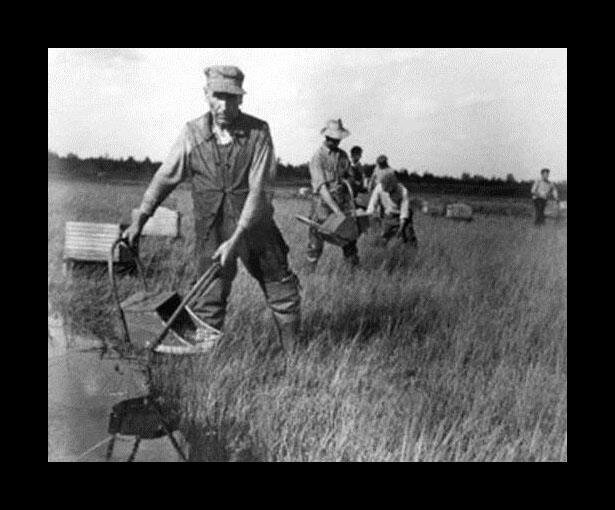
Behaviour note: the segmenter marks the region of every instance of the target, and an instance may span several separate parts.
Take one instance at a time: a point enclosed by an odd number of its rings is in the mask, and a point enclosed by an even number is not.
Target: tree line
[[[495,177],[488,178],[478,174],[471,175],[466,172],[459,178],[447,176],[437,176],[427,171],[420,175],[416,172],[410,172],[401,168],[397,173],[401,182],[412,192],[494,196],[516,198],[527,198],[530,194],[532,181],[517,181],[512,173],[504,179]],[[148,182],[162,163],[152,162],[149,158],[139,161],[132,157],[116,159],[107,157],[87,158],[82,159],[71,153],[63,157],[48,149],[48,174],[69,179],[106,180]],[[308,186],[310,181],[309,166],[305,163],[298,165],[284,164],[278,159],[277,168],[277,182],[282,185]],[[557,183],[558,190],[562,199],[566,199],[567,189],[567,181]],[[363,166],[365,174],[370,176],[375,167],[372,163]]]

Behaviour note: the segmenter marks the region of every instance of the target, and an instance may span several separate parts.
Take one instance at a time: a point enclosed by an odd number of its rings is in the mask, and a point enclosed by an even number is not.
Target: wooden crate
[[[143,228],[142,235],[151,236],[166,236],[176,238],[180,236],[180,213],[162,206],[157,208],[153,216],[148,219]],[[132,209],[131,216],[133,223],[138,216],[139,212],[138,209]]]
[[[97,223],[78,222],[68,221],[65,226],[65,238],[63,258],[65,262],[72,261],[105,262],[108,260],[112,244],[117,240],[120,235],[121,229],[119,224]],[[132,262],[131,254],[127,248],[121,245],[114,252],[112,261],[120,263]]]
[[[434,216],[444,216],[446,211],[445,205],[441,203],[435,203],[424,201],[421,210],[423,214]]]
[[[472,208],[468,204],[460,203],[454,203],[446,205],[446,212],[445,216],[448,218],[468,221],[472,220]]]

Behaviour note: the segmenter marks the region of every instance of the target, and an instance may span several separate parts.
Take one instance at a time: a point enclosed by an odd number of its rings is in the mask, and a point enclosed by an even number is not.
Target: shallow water
[[[142,375],[138,371],[110,359],[101,359],[96,349],[99,342],[76,338],[68,342],[59,318],[50,317],[48,332],[48,461],[104,462],[109,438],[107,431],[109,417],[112,406],[122,400],[143,395],[146,389]],[[176,462],[181,460],[167,437],[141,441],[134,462]],[[119,436],[115,443],[111,461],[124,461],[129,457],[134,441],[133,437]],[[179,433],[175,432],[175,437],[180,440]]]

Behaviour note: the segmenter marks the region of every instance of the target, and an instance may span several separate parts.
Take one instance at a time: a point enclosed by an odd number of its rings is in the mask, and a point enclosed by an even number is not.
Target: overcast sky
[[[207,65],[228,64],[239,66],[245,74],[243,110],[269,122],[277,155],[286,163],[300,164],[307,161],[322,141],[319,132],[328,118],[340,118],[352,134],[341,143],[347,151],[355,144],[364,147],[364,161],[371,164],[380,153],[388,154],[391,167],[458,177],[464,172],[503,177],[511,172],[519,179],[535,178],[541,167],[550,167],[553,180],[567,179],[567,51],[563,49],[73,49],[50,49],[48,59],[48,148],[62,155],[72,151],[82,157],[101,156],[163,159],[184,123],[207,111],[202,88],[205,82],[203,70]]]

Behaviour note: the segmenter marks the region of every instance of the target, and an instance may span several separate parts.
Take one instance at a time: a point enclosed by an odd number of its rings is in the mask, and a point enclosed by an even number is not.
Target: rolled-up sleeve
[[[242,212],[238,221],[238,227],[243,229],[248,228],[258,221],[261,217],[271,201],[277,168],[277,164],[272,139],[267,125],[255,145],[255,150],[248,178],[249,184],[249,191]]]
[[[380,199],[380,194],[381,188],[379,183],[374,189],[371,195],[366,212],[369,216],[374,214],[377,206],[378,206]]]
[[[402,191],[402,199],[400,207],[400,220],[408,219],[410,215],[409,213],[410,209],[410,202],[409,195],[408,191],[405,186],[399,185]]]
[[[312,186],[314,193],[318,194],[321,186],[326,183],[326,179],[319,152],[317,152],[310,161],[309,166],[309,170],[311,178]]]
[[[535,198],[537,197],[538,187],[539,181],[535,180],[533,184],[531,190],[531,194],[533,198]]]
[[[168,156],[154,175],[149,185],[144,194],[140,207],[140,211],[150,216],[160,204],[182,181],[187,180],[190,176],[189,160],[190,148],[190,143],[189,130],[188,126],[184,126],[183,130],[173,145]]]

